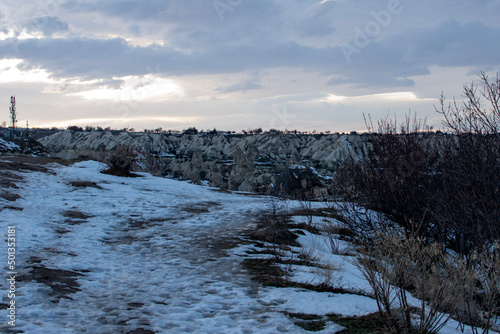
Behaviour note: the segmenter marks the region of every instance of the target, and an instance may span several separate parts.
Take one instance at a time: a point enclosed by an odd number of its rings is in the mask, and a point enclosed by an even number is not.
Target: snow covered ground
[[[10,141],[0,138],[0,151],[11,151],[20,150],[20,146]]]
[[[25,179],[16,183],[20,189],[8,190],[22,196],[13,203],[0,198],[0,231],[5,237],[3,249],[6,264],[8,226],[16,226],[16,330],[25,333],[308,333],[283,312],[314,314],[364,315],[377,311],[375,300],[362,295],[323,293],[304,289],[264,287],[253,281],[241,263],[253,246],[243,237],[245,231],[253,228],[258,214],[264,209],[269,199],[265,197],[226,193],[209,188],[143,174],[141,178],[122,178],[98,173],[104,167],[96,162],[82,162],[69,166],[51,165],[49,172],[16,172]],[[319,272],[307,266],[294,266],[291,280],[317,284],[326,279],[355,291],[369,291],[369,287],[345,256],[332,255],[324,238],[307,233],[298,239],[312,257],[331,265],[331,272]],[[5,308],[11,300],[8,296],[7,267],[0,283],[3,307],[0,313],[0,331],[7,331],[9,318]],[[333,333],[342,328],[330,321],[322,333]],[[450,322],[440,333],[456,333],[456,323]],[[342,249],[350,247],[340,242],[338,246]],[[292,207],[299,207],[299,203],[290,203]]]

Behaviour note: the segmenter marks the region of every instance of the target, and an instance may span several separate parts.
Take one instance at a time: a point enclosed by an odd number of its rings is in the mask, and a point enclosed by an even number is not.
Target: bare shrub
[[[323,234],[325,237],[325,242],[328,249],[332,254],[339,255],[348,255],[349,251],[345,250],[341,250],[341,239],[352,238],[352,233],[350,229],[344,226],[340,221],[328,219],[324,221],[323,228]]]
[[[359,167],[351,169],[351,178],[347,178],[347,186],[353,194],[352,198],[359,204],[367,208],[384,213],[390,220],[398,223],[406,229],[412,228],[412,221],[422,221],[421,234],[433,234],[435,230],[425,218],[431,204],[434,191],[437,187],[436,181],[433,175],[438,152],[435,141],[430,134],[426,131],[430,129],[426,124],[425,120],[417,120],[415,116],[408,115],[402,124],[398,124],[396,119],[387,119],[378,121],[378,128],[375,130],[371,120],[367,122],[367,127],[371,131],[370,140],[373,149],[370,155],[362,161]],[[372,227],[360,225],[361,228]],[[371,222],[365,219],[365,223]],[[346,186],[341,184],[341,188]]]
[[[385,214],[381,212],[368,209],[364,206],[354,201],[348,202],[339,203],[338,206],[341,209],[335,214],[335,218],[342,222],[349,230],[350,234],[343,232],[353,243],[362,245],[370,243],[376,231],[395,227],[400,225],[387,218]]]
[[[485,247],[480,251],[476,250],[472,254],[468,256],[467,261],[466,274],[462,277],[468,289],[464,292],[462,303],[458,304],[455,313],[458,319],[462,324],[462,330],[467,324],[471,327],[473,333],[488,333],[492,330],[499,331],[500,327],[497,323],[497,319],[500,314],[500,245],[497,241],[492,247]]]
[[[438,243],[429,243],[424,239],[413,234],[408,235],[400,230],[389,229],[382,232],[378,232],[370,245],[365,245],[363,252],[359,254],[355,263],[372,288],[374,297],[386,324],[390,331],[394,333],[409,333],[414,330],[420,333],[436,333],[445,325],[451,315],[444,312],[453,308],[461,299],[466,288],[461,279],[461,262],[452,261],[444,249]],[[421,301],[419,303],[411,302],[410,293]]]
[[[326,229],[325,229],[327,241],[327,246],[331,253],[337,255],[341,254],[340,253],[340,243],[336,233],[334,229],[328,228]]]
[[[371,120],[367,121],[373,147],[372,154],[357,165],[351,165],[341,170],[338,187],[353,203],[345,204],[339,218],[349,226],[355,234],[355,240],[365,249],[358,258],[357,265],[371,286],[381,312],[390,331],[404,333],[414,330],[420,333],[439,331],[451,314],[464,325],[470,325],[474,333],[487,333],[498,324],[497,317],[500,313],[500,258],[498,246],[500,235],[500,79],[491,81],[482,72],[479,87],[474,84],[464,86],[464,103],[454,101],[447,106],[443,96],[438,112],[442,114],[448,133],[428,133],[425,123],[409,116],[400,127],[395,120],[381,120],[375,133]],[[419,299],[418,305],[409,303],[408,293]]]
[[[489,80],[486,74],[479,74],[479,86],[473,84],[463,86],[464,100],[461,104],[455,100],[447,105],[442,95],[438,112],[443,115],[445,127],[449,129],[454,136],[443,152],[443,158],[439,167],[442,174],[442,183],[440,189],[435,198],[435,208],[430,212],[437,225],[444,225],[453,236],[453,247],[463,254],[482,247],[486,244],[500,238],[500,89],[500,81],[497,74],[496,80]]]
[[[473,84],[464,86],[465,101],[461,104],[455,101],[447,106],[443,96],[438,112],[443,115],[444,124],[450,133],[430,133],[425,121],[409,115],[403,123],[387,119],[379,121],[376,129],[371,120],[367,120],[373,152],[358,165],[349,165],[340,170],[337,186],[350,199],[354,199],[358,205],[384,213],[392,221],[396,222],[406,230],[410,230],[413,221],[422,222],[416,234],[437,242],[464,255],[500,238],[500,132],[500,82],[498,78],[491,82],[484,73],[479,76],[480,88]],[[369,220],[345,218],[358,230],[369,230],[373,228]],[[486,107],[482,104],[485,99]]]
[[[145,151],[141,151],[137,153],[135,158],[134,165],[140,168],[140,170],[147,172],[155,176],[162,176],[163,165],[160,158],[155,154]]]
[[[366,248],[359,254],[354,263],[361,272],[363,276],[371,286],[373,295],[377,303],[378,308],[385,324],[391,332],[395,332],[401,328],[395,309],[397,288],[391,284],[388,276],[392,270],[390,262],[383,250],[377,247],[377,244]]]
[[[313,229],[312,224],[314,215],[314,211],[312,202],[310,198],[309,199],[303,191],[298,197],[302,212],[303,212],[306,219],[307,228],[310,232]]]
[[[295,239],[298,237],[288,229],[289,225],[289,213],[287,201],[280,198],[270,197],[263,210],[258,229],[251,234],[254,238],[268,242],[277,247],[281,245],[298,245]]]
[[[490,248],[486,247],[484,249],[481,253],[476,253],[477,264],[470,269],[477,275],[478,282],[480,282],[479,291],[475,291],[474,295],[479,296],[480,306],[483,312],[481,315],[482,321],[481,329],[482,327],[484,329],[483,333],[488,333],[492,328],[497,331],[500,331],[500,327],[496,321],[500,313],[500,245],[498,242]]]
[[[320,280],[320,286],[334,288],[339,286],[342,280],[343,276],[341,271],[343,267],[341,263],[335,263],[329,262],[313,269],[313,271],[317,276]]]
[[[106,159],[106,163],[108,167],[106,170],[102,171],[102,173],[118,176],[127,177],[135,177],[139,175],[132,173],[132,168],[137,159],[137,154],[132,147],[128,146],[119,146],[112,152],[107,155]]]

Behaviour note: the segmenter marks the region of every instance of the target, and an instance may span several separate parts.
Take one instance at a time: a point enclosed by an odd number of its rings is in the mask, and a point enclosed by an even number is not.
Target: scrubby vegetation
[[[371,288],[371,295],[377,302],[378,312],[362,317],[321,316],[305,314],[287,314],[298,326],[313,331],[322,330],[329,321],[344,324],[346,333],[438,333],[451,318],[458,322],[463,330],[467,327],[474,333],[488,333],[499,330],[498,319],[500,312],[500,133],[500,80],[490,81],[485,74],[480,74],[480,88],[473,84],[464,86],[465,101],[460,104],[455,100],[447,105],[443,96],[436,111],[443,115],[446,131],[437,133],[414,115],[409,115],[401,125],[395,120],[385,119],[378,122],[376,127],[367,119],[371,149],[371,154],[360,161],[345,165],[337,173],[335,184],[344,201],[317,211],[307,198],[300,201],[300,210],[293,214],[304,216],[303,226],[292,226],[286,207],[279,201],[271,202],[254,237],[268,245],[270,257],[246,260],[245,265],[263,283],[282,287],[300,287],[311,290],[353,294],[357,292],[331,284],[332,276],[328,280],[329,284],[311,286],[291,280],[292,268],[305,264],[320,267],[306,250],[298,256],[291,250],[300,231],[321,235],[332,254],[341,254],[339,240],[347,240],[355,245],[357,255],[344,257],[356,266]],[[318,230],[313,221],[319,217],[326,223]],[[330,276],[336,274],[329,269]]]
[[[435,333],[443,326],[449,316],[473,328],[474,332],[488,333],[500,311],[500,252],[498,244],[500,237],[500,84],[498,77],[491,81],[484,73],[479,76],[480,86],[473,84],[464,86],[464,100],[461,104],[455,100],[447,105],[443,96],[436,111],[443,115],[446,132],[439,135],[430,133],[425,121],[409,116],[403,124],[388,119],[379,121],[376,130],[369,118],[367,122],[373,148],[371,155],[358,164],[344,169],[342,179],[337,179],[339,189],[352,201],[340,215],[354,233],[362,249],[356,263],[371,286],[385,324],[391,333]],[[410,306],[408,293],[422,301],[419,307]]]
[[[102,173],[107,174],[118,176],[127,177],[137,177],[137,174],[132,173],[132,168],[134,164],[137,160],[137,154],[132,147],[128,146],[120,146],[113,151],[109,153],[106,158],[106,163],[108,168],[102,171]]]

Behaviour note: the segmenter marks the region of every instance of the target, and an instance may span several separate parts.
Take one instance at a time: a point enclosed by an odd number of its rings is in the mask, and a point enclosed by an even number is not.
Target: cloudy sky
[[[347,131],[364,129],[363,113],[370,114],[374,119],[397,115],[400,120],[411,110],[440,128],[440,120],[433,107],[443,91],[447,97],[461,97],[462,85],[476,79],[480,70],[495,75],[500,70],[500,0],[383,0],[99,0],[19,0],[15,2],[0,0],[0,101],[4,101],[0,121],[8,121],[10,95],[16,94],[19,125],[42,126],[94,125],[115,127],[182,129],[192,126],[202,129],[242,130],[256,127],[286,129]]]

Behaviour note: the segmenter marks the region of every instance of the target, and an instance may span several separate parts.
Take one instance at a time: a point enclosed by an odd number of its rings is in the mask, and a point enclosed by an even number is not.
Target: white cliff
[[[253,191],[270,193],[276,181],[284,168],[289,168],[293,171],[298,166],[311,166],[326,178],[318,178],[324,181],[346,161],[357,161],[369,153],[369,136],[352,134],[304,135],[285,134],[235,135],[220,134],[216,135],[203,134],[191,135],[179,135],[119,132],[81,132],[61,131],[38,140],[53,154],[65,158],[85,157],[104,161],[106,154],[123,145],[132,147],[144,157],[155,157],[160,163],[155,165],[160,169],[155,172],[187,179],[197,183],[208,180],[212,186],[243,191]],[[151,169],[151,164],[141,164],[143,170]]]

